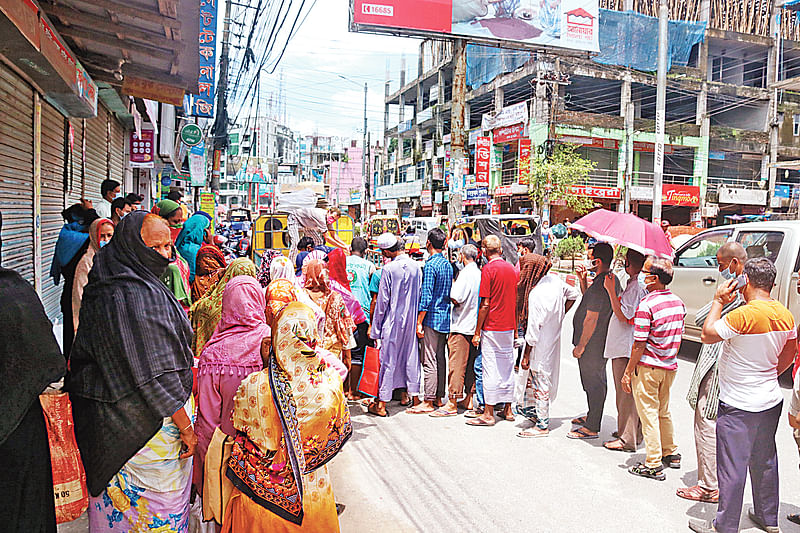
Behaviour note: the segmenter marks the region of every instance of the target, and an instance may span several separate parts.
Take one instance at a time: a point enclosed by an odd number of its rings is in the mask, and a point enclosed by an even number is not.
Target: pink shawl
[[[200,356],[199,368],[201,374],[224,372],[228,370],[230,374],[246,375],[251,371],[262,368],[261,345],[263,339],[271,335],[270,329],[266,322],[265,310],[266,302],[264,292],[259,283],[252,276],[236,276],[228,282],[223,293],[221,317],[210,340],[206,344]]]

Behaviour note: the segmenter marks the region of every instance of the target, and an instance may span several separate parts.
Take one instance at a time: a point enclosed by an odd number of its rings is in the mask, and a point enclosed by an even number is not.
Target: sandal
[[[581,425],[585,424],[587,416],[581,416],[573,419],[572,419],[571,423],[574,425]]]
[[[514,422],[512,421],[515,421],[515,416],[512,412],[511,414],[507,416],[500,412],[501,413],[496,413],[495,416],[496,416],[502,420]]]
[[[618,438],[614,440],[603,442],[603,447],[607,449],[612,451],[616,451],[632,453],[637,450],[625,447],[624,443]]]
[[[382,417],[388,417],[388,412],[380,413],[377,409],[375,405],[376,404],[372,404],[367,408],[367,413],[375,416]]]
[[[436,411],[434,410],[436,409],[429,409],[431,410],[424,409],[420,409],[419,406],[415,406],[407,409],[404,411],[408,414],[430,414]]]
[[[467,425],[476,426],[490,427],[495,425],[496,422],[493,420],[492,422],[488,422],[481,418],[475,418],[467,421],[466,422]]]
[[[681,454],[673,454],[662,457],[662,463],[670,468],[675,469],[681,469]]]
[[[543,430],[536,428],[530,428],[532,429],[522,431],[517,434],[518,437],[523,438],[534,438],[547,437],[549,434],[549,430]]]
[[[405,407],[409,407],[412,405],[412,401],[410,398],[405,402],[400,401],[399,404],[400,406]]]
[[[629,468],[629,473],[638,476],[661,481],[665,480],[667,478],[663,472],[663,467],[656,468],[652,468],[648,467],[642,463],[639,463]]]
[[[699,484],[691,487],[677,489],[676,494],[677,496],[687,500],[708,503],[718,503],[719,499],[719,491],[717,490],[710,491],[699,486]]]
[[[478,411],[473,409],[465,412],[464,415],[467,419],[468,418],[472,419],[480,417],[483,413],[483,411]]]
[[[800,525],[800,514],[790,514],[786,516],[787,520],[793,523]]]
[[[760,529],[769,533],[779,533],[780,531],[779,526],[768,526],[762,518],[757,516],[752,508],[748,510],[748,516],[751,521]]]
[[[458,414],[457,410],[455,411],[448,411],[442,408],[440,408],[428,414],[431,417],[437,418],[440,417],[448,417],[457,416]]]
[[[588,433],[589,430],[584,427],[581,427],[576,430],[572,431],[567,434],[567,438],[579,440],[588,440],[595,439],[599,438],[599,435],[595,433],[595,434]]]

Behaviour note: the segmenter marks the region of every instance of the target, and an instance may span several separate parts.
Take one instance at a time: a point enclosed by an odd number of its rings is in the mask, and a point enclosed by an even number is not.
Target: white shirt
[[[476,263],[472,262],[463,268],[452,285],[449,297],[459,303],[451,305],[451,321],[450,332],[457,333],[473,336],[477,326],[479,295],[481,273]]]
[[[94,207],[95,210],[100,217],[110,219],[111,217],[111,203],[105,199],[101,199]]]
[[[525,342],[532,347],[530,366],[532,371],[546,375],[551,382],[550,397],[551,403],[555,398],[558,383],[562,324],[564,319],[566,301],[576,301],[581,295],[578,289],[567,284],[555,273],[548,273],[530,291],[528,299],[528,320],[525,335]]]
[[[629,358],[633,344],[634,325],[620,321],[616,314],[612,314],[609,324],[604,353],[604,357],[608,359],[621,358]],[[620,298],[621,311],[629,320],[633,319],[640,302],[647,295],[647,291],[639,283],[637,278],[630,278]]]
[[[750,412],[761,412],[782,403],[783,395],[778,382],[777,368],[779,356],[787,341],[796,338],[795,322],[791,314],[780,302],[755,300],[732,311],[714,324],[714,328],[723,341],[719,362],[720,401],[735,408]]]

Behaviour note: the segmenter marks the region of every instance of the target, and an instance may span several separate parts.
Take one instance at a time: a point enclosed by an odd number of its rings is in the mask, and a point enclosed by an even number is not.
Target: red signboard
[[[696,186],[669,184],[663,184],[662,189],[662,199],[663,205],[684,206],[689,206],[696,207],[700,205],[700,187]]]
[[[478,137],[476,141],[475,170],[475,176],[476,186],[481,187],[489,187],[489,177],[490,163],[492,144],[489,137]]]
[[[524,124],[516,124],[511,126],[497,128],[493,130],[493,140],[495,144],[507,143],[521,138],[524,134]]]
[[[633,151],[655,153],[655,143],[637,141],[633,141]],[[670,154],[674,153],[674,146],[666,144],[664,146],[664,154]]]
[[[568,135],[558,135],[558,142],[573,144],[586,147],[594,148],[617,149],[619,145],[618,140],[592,137],[587,137]]]
[[[130,163],[146,164],[154,162],[154,130],[141,130],[141,137],[137,136],[135,131],[130,132]]]
[[[519,143],[519,183],[522,185],[528,185],[528,173],[530,172],[531,162],[531,149],[532,145],[530,139],[521,139]]]
[[[588,197],[606,199],[617,199],[621,198],[621,189],[614,187],[603,187],[581,186],[570,186],[570,193],[574,195]]]
[[[354,4],[353,21],[358,24],[395,27],[446,33],[451,32],[452,18],[452,0],[355,0]]]

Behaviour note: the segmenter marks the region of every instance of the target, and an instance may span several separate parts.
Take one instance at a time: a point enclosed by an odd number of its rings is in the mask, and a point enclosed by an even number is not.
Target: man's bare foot
[[[387,417],[388,414],[385,408],[385,404],[382,404],[382,402],[374,402],[369,405],[367,411],[368,413],[376,416],[383,417]]]
[[[549,435],[549,430],[544,430],[535,427],[519,432],[516,436],[523,438],[532,438],[545,437]]]
[[[434,407],[433,402],[425,401],[415,406],[406,409],[406,413],[413,414],[422,414],[434,412],[436,408]]]
[[[479,417],[467,420],[466,424],[474,426],[494,426],[496,422],[493,416],[487,416],[484,414]]]

